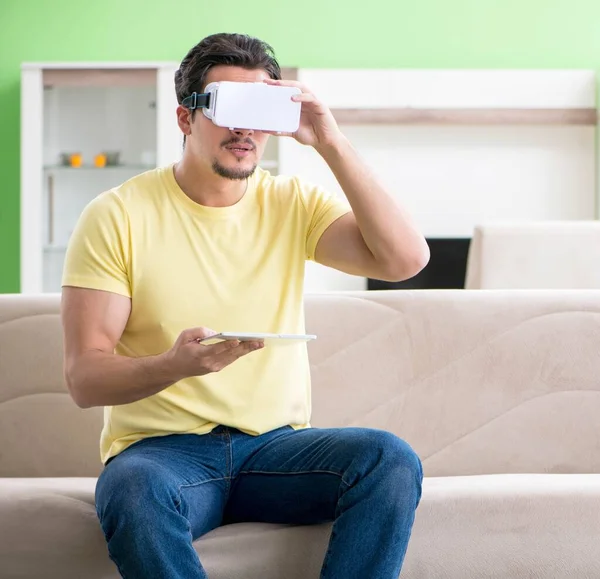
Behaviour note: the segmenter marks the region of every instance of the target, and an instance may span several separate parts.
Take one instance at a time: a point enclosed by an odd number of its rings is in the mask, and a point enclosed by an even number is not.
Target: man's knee
[[[380,431],[378,436],[379,440],[379,446],[383,462],[405,470],[408,475],[422,479],[422,467],[420,459],[417,454],[407,442],[390,432]]]
[[[360,449],[358,453],[359,459],[363,464],[361,469],[364,473],[371,472],[385,484],[389,484],[393,488],[405,491],[409,488],[414,488],[418,495],[417,500],[420,498],[423,475],[421,460],[417,454],[407,442],[390,432],[376,429],[358,429],[357,433],[360,440]]]
[[[152,518],[158,509],[177,507],[177,486],[168,471],[161,465],[144,456],[128,456],[118,457],[106,466],[99,478],[96,489],[96,507],[98,515],[104,527],[114,527],[118,519],[131,522],[137,519]]]

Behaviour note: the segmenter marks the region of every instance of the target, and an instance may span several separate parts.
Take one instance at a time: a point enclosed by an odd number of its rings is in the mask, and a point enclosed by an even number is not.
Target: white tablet
[[[262,341],[267,345],[291,345],[295,343],[307,342],[316,339],[316,335],[300,334],[257,333],[222,332],[201,340],[200,343],[205,344],[212,344],[226,340],[253,341]]]

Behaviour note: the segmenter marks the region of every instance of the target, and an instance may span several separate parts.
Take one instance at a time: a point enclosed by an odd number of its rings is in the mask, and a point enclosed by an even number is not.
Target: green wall
[[[219,31],[240,31],[260,36],[274,45],[282,65],[312,67],[509,68],[600,68],[600,2],[596,0],[299,0],[210,1],[174,0],[0,0],[0,293],[19,292],[19,77],[21,61],[120,60],[179,60],[189,48],[205,35]]]

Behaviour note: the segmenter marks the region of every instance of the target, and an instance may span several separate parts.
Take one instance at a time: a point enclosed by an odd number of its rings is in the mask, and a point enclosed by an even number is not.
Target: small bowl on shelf
[[[60,153],[60,163],[62,166],[75,167],[81,167],[83,160],[81,153]]]
[[[116,166],[120,164],[120,151],[107,151],[102,154],[105,156],[106,162],[106,166]]]

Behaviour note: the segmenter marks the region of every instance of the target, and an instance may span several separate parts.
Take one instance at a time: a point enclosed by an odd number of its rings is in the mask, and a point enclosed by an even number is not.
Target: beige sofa
[[[319,337],[310,347],[314,376],[314,426],[362,425],[388,429],[407,439],[422,457],[427,476],[402,579],[600,578],[600,291],[464,291],[457,290],[335,294],[307,297],[307,327]],[[102,417],[101,409],[79,410],[69,397],[62,382],[59,296],[13,296],[0,296],[0,577],[36,579],[117,579],[117,572],[108,558],[94,508],[95,478],[100,471],[98,441]],[[212,579],[317,579],[331,526],[301,528],[250,524],[219,528],[195,543]]]

